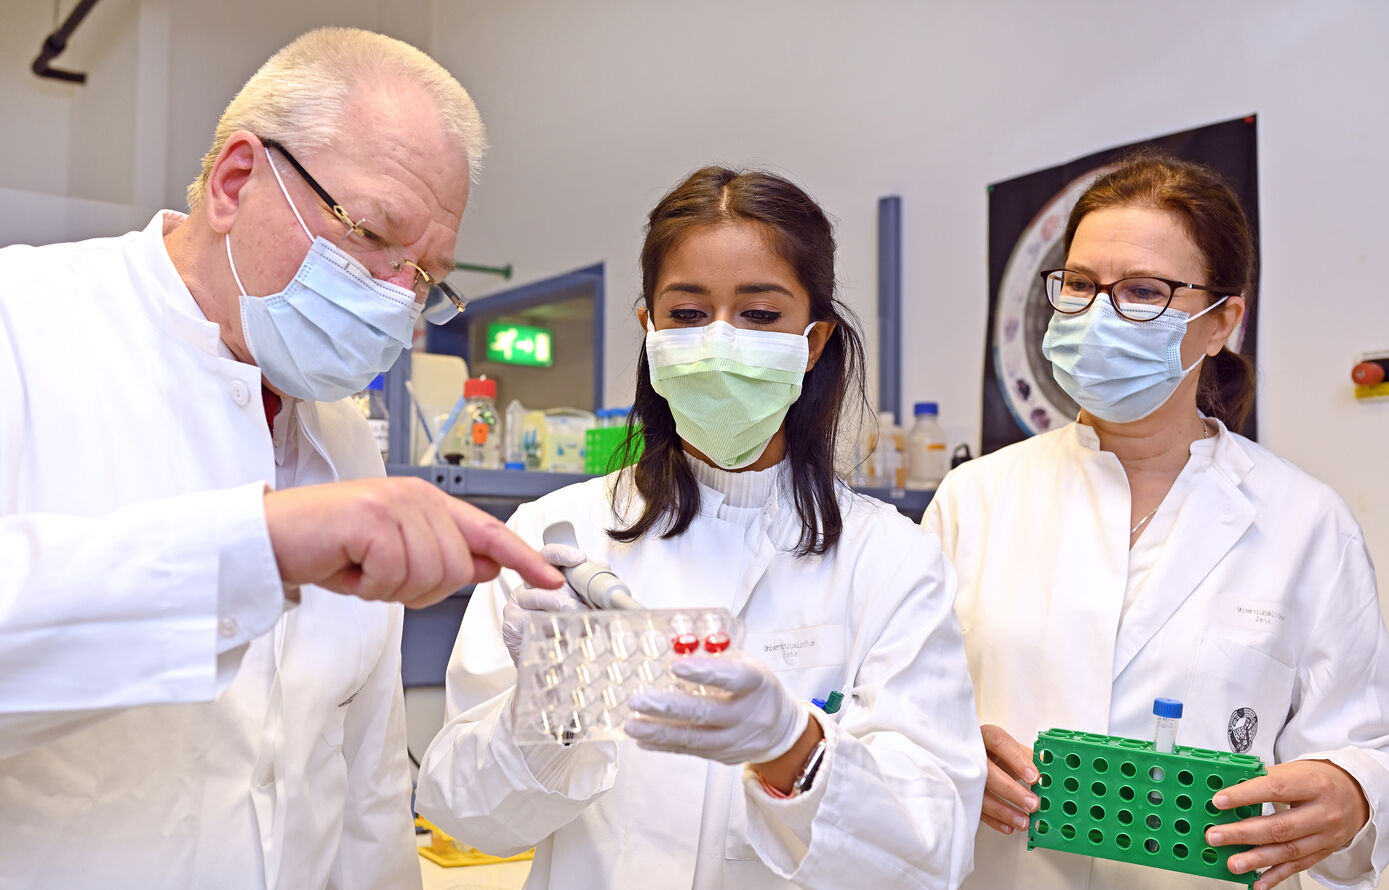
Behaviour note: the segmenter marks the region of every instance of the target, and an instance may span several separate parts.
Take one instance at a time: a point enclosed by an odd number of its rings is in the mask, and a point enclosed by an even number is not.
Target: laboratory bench
[[[586,475],[536,471],[490,470],[448,465],[419,466],[404,464],[391,464],[386,468],[389,475],[418,477],[504,521],[509,518],[519,505],[558,489],[594,477]],[[472,586],[468,586],[437,604],[421,610],[406,610],[403,631],[402,676],[405,687],[442,686],[446,667]],[[926,491],[859,488],[859,492],[889,504],[914,521],[920,521],[933,493]]]

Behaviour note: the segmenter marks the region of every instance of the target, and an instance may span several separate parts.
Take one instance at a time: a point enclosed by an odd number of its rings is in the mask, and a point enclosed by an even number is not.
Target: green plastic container
[[[626,465],[619,461],[621,446],[627,436],[627,425],[593,428],[585,432],[585,472],[594,475],[601,475],[616,471]],[[641,455],[643,443],[639,436],[634,460]]]
[[[1038,847],[1155,867],[1250,885],[1258,878],[1257,870],[1238,876],[1228,871],[1227,858],[1250,847],[1238,845],[1211,847],[1204,840],[1209,827],[1258,815],[1263,810],[1257,804],[1219,811],[1209,802],[1217,790],[1267,773],[1257,756],[1178,746],[1172,753],[1158,753],[1150,742],[1054,728],[1038,735],[1033,758],[1041,776],[1032,789],[1041,801],[1029,824],[1028,850]]]

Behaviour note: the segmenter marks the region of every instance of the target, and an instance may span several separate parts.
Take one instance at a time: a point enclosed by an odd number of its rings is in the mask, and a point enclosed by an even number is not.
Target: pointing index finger
[[[470,505],[449,497],[448,501],[450,514],[462,533],[471,551],[490,560],[495,564],[513,569],[530,585],[543,588],[559,588],[565,583],[563,576],[538,553],[510,530],[499,520]],[[479,566],[480,572],[475,581],[490,580],[496,573],[487,573],[488,566]]]

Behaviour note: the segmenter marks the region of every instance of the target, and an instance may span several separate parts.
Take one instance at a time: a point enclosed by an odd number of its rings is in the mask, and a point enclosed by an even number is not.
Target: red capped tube
[[[704,647],[705,651],[711,654],[717,654],[728,649],[731,643],[730,636],[726,633],[721,631],[717,631],[708,635],[704,641]]]

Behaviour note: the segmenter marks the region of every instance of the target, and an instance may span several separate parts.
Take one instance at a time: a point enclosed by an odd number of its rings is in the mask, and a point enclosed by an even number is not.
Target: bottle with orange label
[[[500,469],[502,464],[502,432],[500,419],[496,407],[496,381],[485,377],[467,379],[463,387],[464,405],[462,411],[450,429],[439,450],[440,456],[448,463],[486,469]]]
[[[907,471],[906,488],[916,490],[933,490],[937,488],[948,468],[945,434],[938,420],[938,405],[934,402],[917,402],[914,407],[915,421],[907,437]]]

